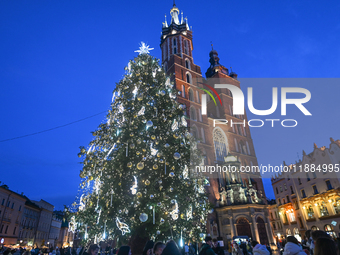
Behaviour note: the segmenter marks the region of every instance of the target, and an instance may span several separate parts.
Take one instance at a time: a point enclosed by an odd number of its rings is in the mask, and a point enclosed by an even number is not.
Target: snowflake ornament
[[[149,45],[147,45],[143,42],[141,42],[139,49],[139,50],[134,51],[139,53],[139,55],[142,54],[147,54],[151,52],[149,51],[155,49],[153,48],[149,48]]]

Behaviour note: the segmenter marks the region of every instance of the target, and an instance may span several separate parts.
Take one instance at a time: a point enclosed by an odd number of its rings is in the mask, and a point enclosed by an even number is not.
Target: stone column
[[[252,222],[249,223],[250,225],[252,236],[252,240],[256,240],[254,239],[255,237],[255,231],[254,226]]]
[[[272,233],[271,228],[269,224],[267,223],[265,223],[266,230],[268,238],[269,245],[273,243],[274,243],[273,236],[273,231]]]
[[[229,217],[231,229],[231,238],[234,238],[232,237],[237,235],[235,228],[234,219],[233,221],[233,216],[231,216]]]
[[[255,215],[251,215],[253,224],[254,226],[255,235],[256,239],[252,239],[258,241],[260,244],[260,240],[259,237],[257,224],[255,219]]]

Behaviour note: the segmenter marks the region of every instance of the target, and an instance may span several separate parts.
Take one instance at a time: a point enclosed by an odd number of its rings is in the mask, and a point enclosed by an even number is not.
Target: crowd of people
[[[206,235],[205,241],[198,249],[198,245],[190,244],[179,248],[175,241],[171,240],[165,243],[159,242],[148,241],[144,247],[142,255],[227,255],[272,255],[273,252],[269,245],[261,244],[254,240],[253,241],[237,242],[236,241],[228,242],[225,246],[221,247],[220,242]],[[288,236],[284,241],[277,244],[280,255],[340,255],[340,233],[338,238],[333,238],[323,231],[317,230],[315,231],[307,230],[301,243],[293,236]],[[97,244],[93,244],[86,250],[82,247],[77,248],[45,249],[34,248],[30,250],[22,249],[24,248],[13,249],[1,247],[0,254],[5,255],[131,255],[131,247],[124,245],[118,249],[107,246],[103,251]]]

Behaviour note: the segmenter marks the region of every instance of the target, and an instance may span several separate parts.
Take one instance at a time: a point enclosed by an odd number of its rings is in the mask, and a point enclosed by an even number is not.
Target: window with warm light
[[[320,209],[320,213],[321,217],[323,216],[327,216],[329,215],[327,207],[325,203],[326,202],[322,202],[319,207]]]
[[[286,212],[286,213],[288,216],[290,222],[295,222],[296,220],[295,216],[294,211],[293,209],[288,209]]]
[[[307,205],[306,211],[308,218],[308,219],[312,219],[315,218],[314,215],[314,211],[311,205],[309,205],[308,207]]]
[[[333,203],[333,207],[336,214],[340,214],[340,198],[336,198],[335,202]]]

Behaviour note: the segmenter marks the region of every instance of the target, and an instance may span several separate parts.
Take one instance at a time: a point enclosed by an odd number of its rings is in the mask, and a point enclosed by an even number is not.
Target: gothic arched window
[[[173,40],[173,53],[176,54],[177,54],[177,41],[175,37]]]
[[[184,40],[184,53],[188,55],[189,54],[188,45],[188,41],[186,40]]]
[[[192,78],[190,73],[188,71],[186,74],[186,82],[190,84],[192,83]]]
[[[195,120],[196,122],[197,118],[196,115],[196,111],[194,107],[190,107],[190,118],[191,120]]]
[[[185,91],[185,87],[186,86],[182,85],[182,97],[185,98],[186,96]]]
[[[196,126],[192,126],[190,129],[192,136],[196,139],[198,139],[198,131]]]
[[[191,69],[190,66],[190,62],[187,58],[185,61],[185,66],[187,69]]]
[[[189,100],[194,102],[195,101],[194,98],[194,93],[192,89],[190,87],[189,89]]]
[[[217,128],[213,131],[213,138],[215,150],[216,160],[219,161],[224,161],[224,157],[226,157],[228,152],[228,148],[227,139],[223,133],[223,132],[221,129]]]

